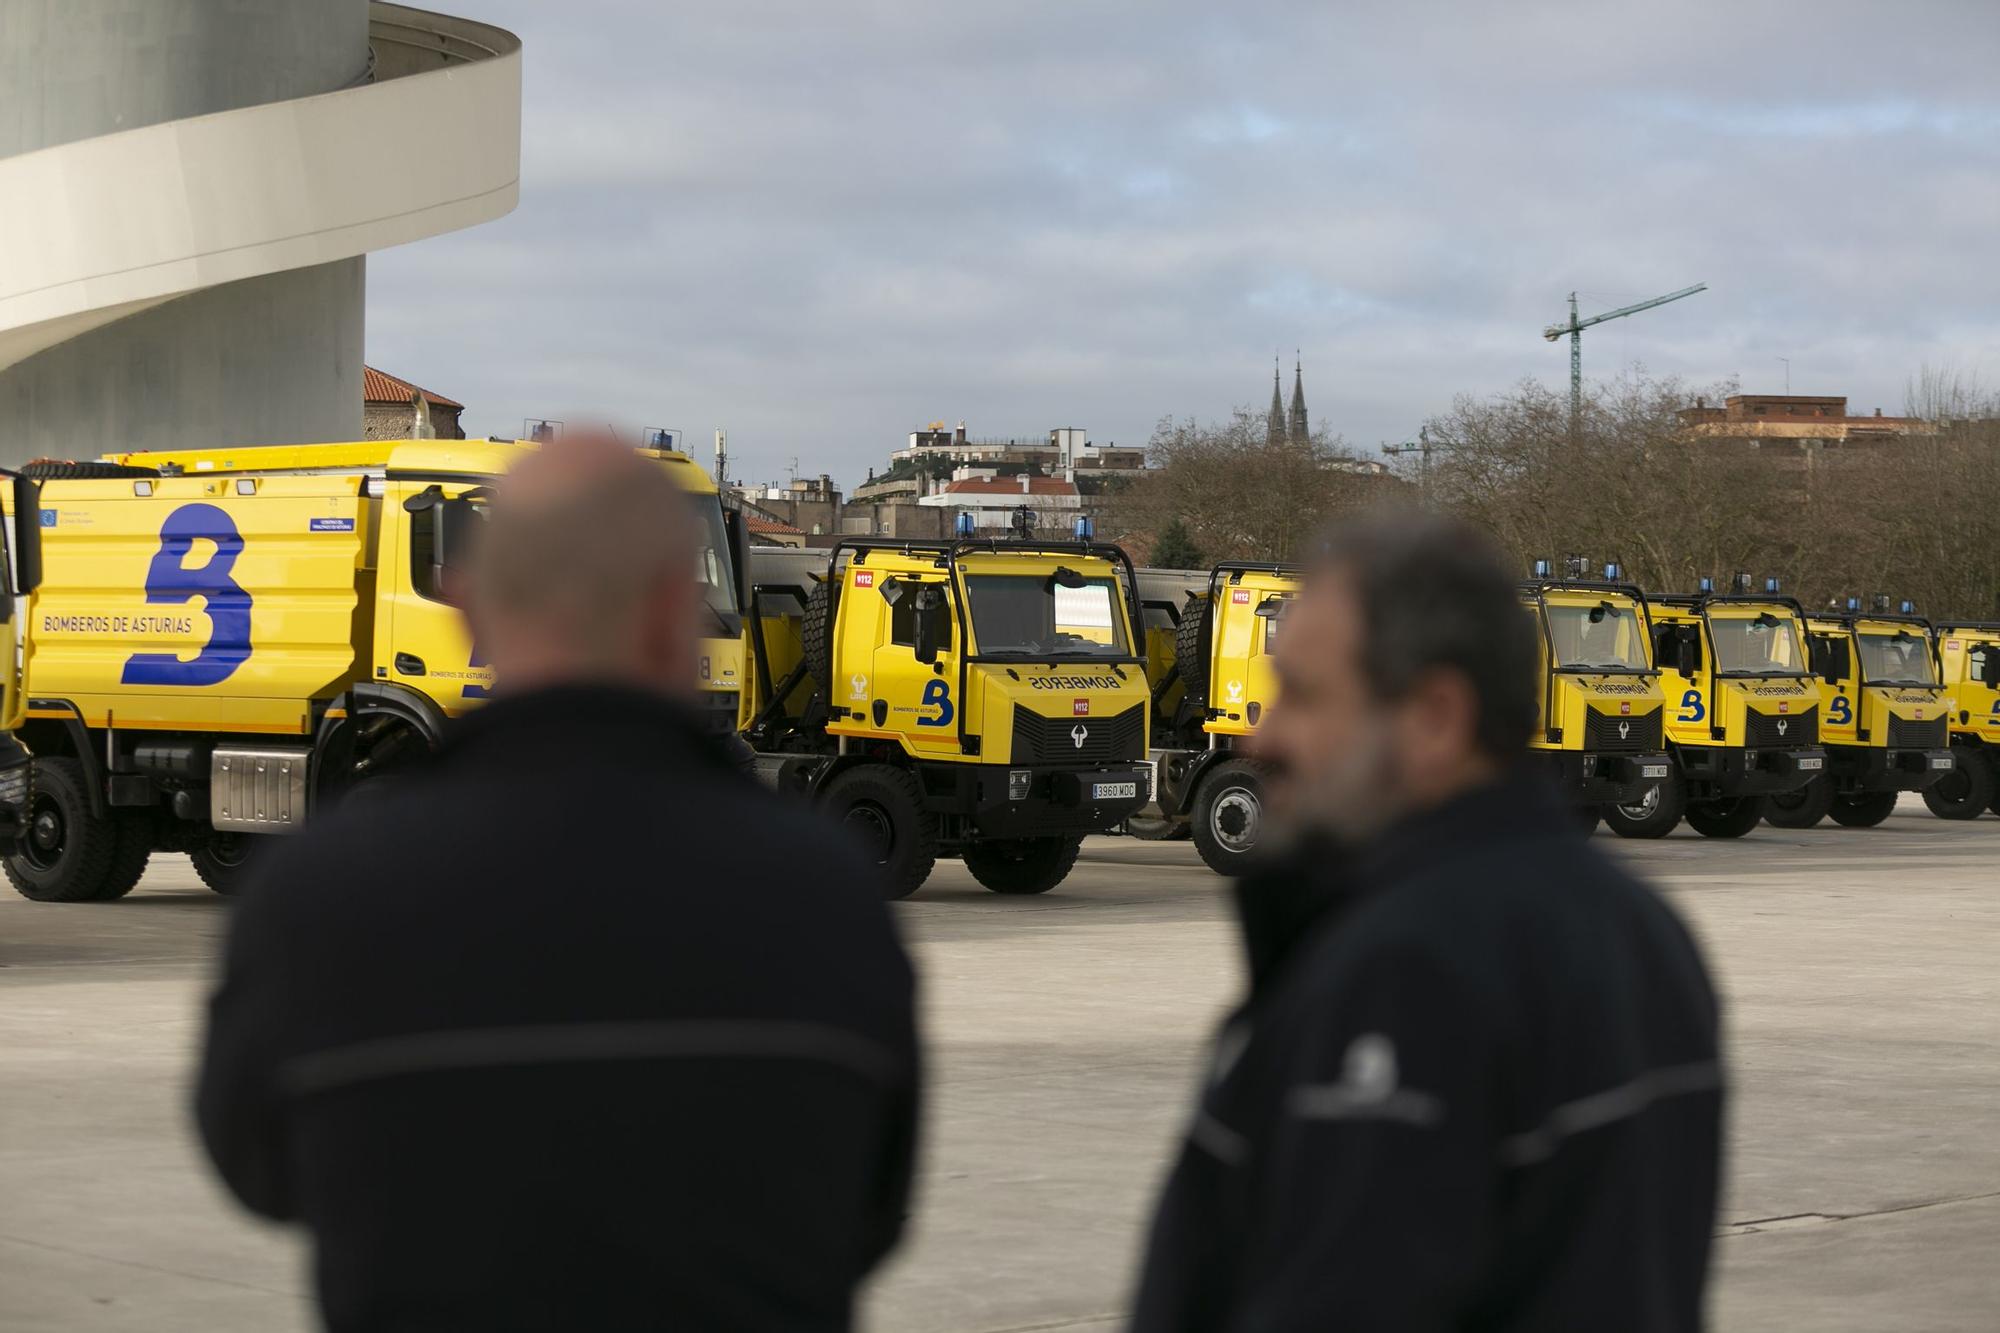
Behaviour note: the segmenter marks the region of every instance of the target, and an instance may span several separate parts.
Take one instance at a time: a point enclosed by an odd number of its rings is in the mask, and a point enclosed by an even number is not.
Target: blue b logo
[[[141,652],[128,657],[120,680],[127,685],[209,686],[227,679],[250,655],[251,596],[230,577],[245,544],[228,514],[214,505],[196,502],[179,507],[168,516],[160,532],[161,546],[149,565],[145,583],[147,604],[179,605],[202,597],[213,631],[195,658],[183,661],[172,653]],[[216,549],[204,565],[191,567],[185,562],[198,538],[213,541]]]
[[[924,707],[935,706],[941,711],[935,718],[918,717],[918,726],[948,727],[956,714],[949,694],[949,686],[945,680],[935,678],[927,683],[920,702]]]
[[[1676,720],[1685,723],[1698,723],[1706,717],[1706,710],[1698,688],[1689,688],[1684,694],[1680,702],[1680,712]]]
[[[1844,727],[1850,724],[1853,720],[1851,703],[1845,695],[1837,695],[1829,706],[1827,718],[1829,726]]]

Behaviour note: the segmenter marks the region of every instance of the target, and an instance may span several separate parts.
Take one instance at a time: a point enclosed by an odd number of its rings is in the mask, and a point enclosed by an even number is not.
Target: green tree
[[[1148,561],[1153,567],[1168,569],[1205,569],[1208,565],[1208,559],[1193,539],[1183,519],[1176,517],[1171,519],[1157,532]]]

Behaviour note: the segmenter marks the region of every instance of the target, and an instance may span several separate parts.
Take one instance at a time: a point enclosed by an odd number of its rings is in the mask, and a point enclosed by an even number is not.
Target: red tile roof
[[[414,393],[421,392],[430,406],[462,410],[463,404],[371,367],[364,366],[364,403],[393,403],[406,406]]]
[[[804,535],[801,528],[780,522],[746,514],[745,519],[747,529],[752,532]]]
[[[973,478],[951,481],[945,485],[940,493],[955,495],[1023,495],[1020,477],[997,477],[993,478]],[[1079,491],[1075,484],[1061,479],[1035,476],[1028,478],[1030,488],[1025,495],[1069,496],[1079,495]]]

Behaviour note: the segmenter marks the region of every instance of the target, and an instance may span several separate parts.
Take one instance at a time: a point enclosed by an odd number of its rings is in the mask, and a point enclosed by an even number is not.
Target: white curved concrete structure
[[[62,391],[91,369],[89,357],[65,365],[60,345],[207,288],[318,268],[260,294],[249,284],[251,318],[281,315],[291,302],[327,303],[321,322],[352,324],[333,353],[320,346],[305,354],[340,363],[328,371],[359,383],[360,255],[502,216],[518,199],[521,56],[518,39],[496,27],[392,4],[371,3],[367,12],[367,67],[345,88],[96,135],[0,159],[0,391],[9,369],[36,357],[33,386],[15,394],[21,413],[40,404],[37,429],[49,433],[50,366]],[[223,327],[235,316],[218,308],[205,321]],[[149,329],[151,341],[173,343],[171,329]],[[199,301],[190,301],[191,319],[203,321]],[[0,392],[0,426],[10,404]]]

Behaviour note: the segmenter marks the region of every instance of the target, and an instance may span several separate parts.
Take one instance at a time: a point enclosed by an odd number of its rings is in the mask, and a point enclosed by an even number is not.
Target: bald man
[[[464,587],[477,636],[497,672],[496,700],[460,724],[424,769],[355,799],[272,850],[238,898],[197,1094],[200,1129],[225,1182],[249,1208],[310,1230],[323,1315],[331,1329],[848,1329],[857,1285],[899,1235],[909,1187],[918,1090],[911,973],[870,868],[831,830],[749,782],[686,707],[700,625],[692,514],[660,466],[606,440],[551,445],[501,483]]]

